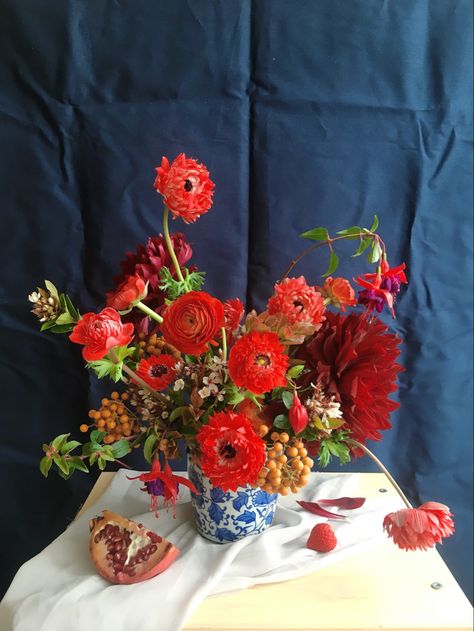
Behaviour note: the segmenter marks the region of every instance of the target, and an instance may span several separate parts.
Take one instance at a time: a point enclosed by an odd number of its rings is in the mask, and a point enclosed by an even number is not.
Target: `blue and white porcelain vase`
[[[278,494],[268,494],[260,489],[249,486],[239,488],[235,491],[225,491],[212,485],[210,481],[203,473],[197,464],[188,459],[188,472],[189,478],[201,495],[191,494],[192,505],[194,510],[197,530],[204,537],[216,543],[226,543],[236,541],[250,535],[257,535],[269,528],[272,523],[277,503]]]

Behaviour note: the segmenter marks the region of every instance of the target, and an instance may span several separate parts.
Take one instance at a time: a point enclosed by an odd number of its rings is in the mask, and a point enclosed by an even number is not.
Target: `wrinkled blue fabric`
[[[392,264],[408,263],[409,286],[399,296],[393,329],[405,338],[399,394],[401,408],[392,416],[393,428],[375,448],[416,503],[432,499],[448,504],[455,513],[457,531],[439,550],[468,594],[472,585],[472,321],[472,6],[470,0],[314,0],[158,1],[1,0],[0,5],[0,178],[2,230],[0,307],[1,327],[2,438],[0,448],[3,517],[0,524],[1,541],[16,542],[2,548],[1,580],[5,589],[19,565],[51,541],[68,524],[96,477],[77,474],[66,483],[53,474],[45,481],[37,470],[42,443],[67,430],[76,437],[90,407],[96,405],[105,388],[85,372],[79,348],[63,337],[39,333],[25,296],[46,278],[70,294],[83,313],[101,305],[124,252],[161,230],[161,202],[153,188],[154,168],[165,154],[171,158],[182,151],[205,162],[216,184],[214,208],[194,225],[171,225],[185,232],[195,249],[194,263],[207,271],[207,290],[223,299],[239,296],[250,307],[262,308],[289,261],[305,246],[297,236],[309,227],[327,226],[331,232],[355,224],[368,226],[377,212]],[[320,250],[301,262],[295,271],[317,284],[327,265],[327,252]],[[340,244],[341,275],[355,276],[368,263],[350,258],[351,246]],[[360,459],[347,469],[374,471],[371,463]],[[146,465],[135,455],[135,467]]]

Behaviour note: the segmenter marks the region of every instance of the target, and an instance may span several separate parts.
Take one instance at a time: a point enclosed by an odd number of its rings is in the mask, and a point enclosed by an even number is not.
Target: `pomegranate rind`
[[[135,522],[105,509],[102,515],[90,521],[90,538],[89,543],[91,560],[98,573],[109,582],[116,584],[132,584],[151,579],[166,570],[179,555],[180,551],[171,543],[156,533],[147,529]],[[107,553],[110,557],[110,551],[107,546],[111,542],[111,538],[115,538],[123,535],[112,535],[106,538],[105,531],[106,526],[110,526],[122,533],[126,530],[130,537],[147,546],[153,546],[157,549],[145,559],[134,565],[135,574],[131,575],[128,571],[114,571],[113,561],[106,558]],[[130,570],[129,561],[135,559],[135,554],[128,556],[128,548],[121,548],[122,556],[127,550],[127,559],[123,566]],[[137,546],[137,551],[146,546]]]

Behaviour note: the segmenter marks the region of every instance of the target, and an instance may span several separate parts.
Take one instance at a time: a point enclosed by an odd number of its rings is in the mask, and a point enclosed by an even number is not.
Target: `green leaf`
[[[313,229],[312,229],[301,234],[300,233],[300,237],[312,240],[320,241],[324,241],[329,239],[329,235],[327,229],[323,227],[318,227]]]
[[[44,331],[50,329],[56,325],[56,322],[54,321],[47,321],[42,324],[40,328],[40,331]]]
[[[370,229],[371,232],[375,232],[377,229],[379,225],[378,215],[374,214],[374,218],[373,223]]]
[[[71,323],[75,322],[74,318],[67,312],[63,312],[56,320],[56,324],[61,325],[71,324]]]
[[[284,391],[282,394],[282,400],[284,404],[287,409],[290,409],[293,403],[294,397],[294,393],[289,391]]]
[[[67,454],[82,444],[78,441],[74,440],[66,443],[61,447],[60,451],[63,455]]]
[[[287,372],[287,376],[290,378],[296,378],[302,373],[305,368],[305,364],[298,364],[300,365],[295,365],[290,368]]]
[[[327,271],[321,276],[324,278],[330,276],[337,268],[339,264],[339,259],[338,257],[333,250],[331,250],[330,255],[329,265]]]
[[[281,415],[276,416],[274,420],[273,419],[273,424],[276,428],[286,430],[291,430],[291,427],[287,416],[283,414],[279,414]]]
[[[80,314],[78,310],[76,309],[71,300],[67,294],[64,294],[64,297],[67,309],[70,314],[76,323],[80,318]]]
[[[147,438],[144,445],[144,449],[143,453],[145,458],[148,463],[151,463],[153,455],[153,452],[157,442],[158,442],[158,439],[156,435],[152,434]]]
[[[360,235],[362,231],[362,228],[358,226],[353,226],[351,227],[337,232],[337,235],[344,236],[345,236],[350,239],[354,239],[359,238]]]
[[[62,334],[70,332],[73,330],[74,326],[71,324],[56,325],[56,323],[55,322],[55,326],[50,328],[49,331],[56,334]]]
[[[170,424],[177,420],[179,418],[183,416],[187,413],[189,413],[189,407],[187,406],[179,406],[172,411],[169,417],[169,422]]]
[[[52,296],[56,298],[59,302],[60,299],[58,291],[54,284],[50,281],[45,279],[44,283],[46,288]]]
[[[182,268],[184,272],[184,280],[175,279],[172,273],[166,266],[160,269],[160,279],[162,283],[159,288],[166,293],[169,299],[173,301],[183,294],[193,290],[200,290],[204,282],[205,272],[191,272],[186,268]]]
[[[69,472],[69,467],[67,462],[64,457],[54,456],[53,455],[53,460],[54,462],[63,473],[67,475]]]
[[[44,477],[47,477],[50,469],[52,465],[52,459],[46,456],[40,460],[39,468]]]
[[[93,430],[90,434],[90,440],[93,442],[100,443],[106,434],[106,433],[96,429],[97,430]]]
[[[68,470],[68,472],[67,474],[61,470],[58,471],[60,477],[66,480],[68,480],[71,476],[73,474],[74,470],[72,469],[73,470]]]
[[[365,237],[363,238],[362,238],[359,246],[355,252],[351,257],[355,257],[359,256],[364,253],[367,248],[370,244],[372,240],[372,237]]]
[[[72,457],[69,461],[68,460],[70,469],[79,470],[87,473],[90,471],[89,470],[83,460],[77,456],[74,456],[76,457]]]
[[[237,405],[242,402],[245,398],[245,396],[242,392],[236,391],[235,391],[228,400],[229,405]]]
[[[102,471],[105,469],[106,465],[106,461],[103,457],[99,457],[98,460],[98,466],[101,471]]]
[[[96,462],[99,456],[97,453],[92,453],[89,458],[89,464],[92,465]]]
[[[372,244],[372,246],[368,256],[368,261],[373,264],[378,262],[380,258],[381,253],[381,249],[379,245],[378,241],[374,240]]]
[[[67,434],[63,434],[58,436],[52,441],[51,446],[57,451],[59,451],[63,446],[66,442],[70,434],[68,432]]]
[[[112,445],[112,450],[114,458],[121,458],[126,455],[131,451],[129,441],[125,440],[119,440]]]

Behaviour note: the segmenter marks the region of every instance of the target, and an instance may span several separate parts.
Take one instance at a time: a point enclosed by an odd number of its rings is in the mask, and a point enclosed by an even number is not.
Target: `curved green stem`
[[[165,239],[169,253],[176,271],[178,278],[181,282],[184,282],[184,278],[171,241],[169,230],[169,210],[167,206],[164,207],[163,223],[163,227]]]
[[[224,362],[227,361],[227,342],[226,331],[225,327],[221,327],[222,339],[222,349],[223,353],[222,357]]]
[[[163,318],[158,314],[142,302],[138,301],[135,306],[139,308],[141,310],[147,315],[151,318],[159,323],[163,323]]]

